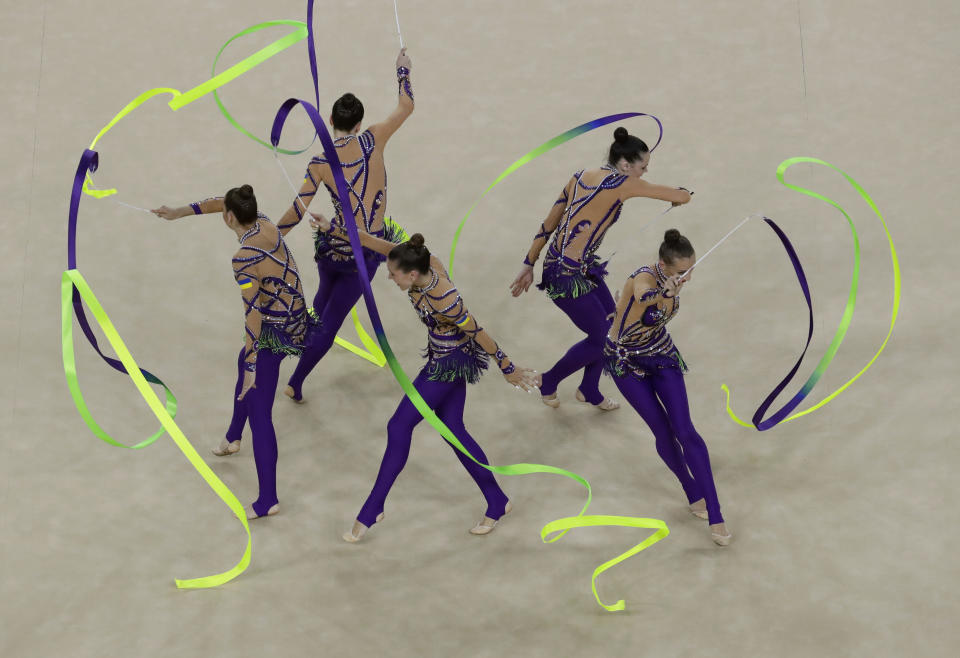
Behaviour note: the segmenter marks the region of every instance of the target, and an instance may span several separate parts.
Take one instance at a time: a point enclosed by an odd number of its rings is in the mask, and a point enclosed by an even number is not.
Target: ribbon
[[[226,48],[235,40],[241,37],[272,26],[284,25],[299,26],[298,34],[301,29],[305,37],[306,31],[305,22],[292,20],[270,20],[250,27],[234,35],[220,48],[214,60],[212,68],[212,75],[216,76],[216,70],[219,59]],[[234,128],[249,138],[266,147],[273,149],[274,147],[267,142],[257,137],[237,122],[224,106],[216,90],[214,88],[213,96],[221,113]],[[315,136],[309,145],[300,150],[292,150],[276,148],[277,152],[289,155],[294,155],[302,153],[309,149],[315,140]]]
[[[778,165],[777,174],[778,181],[788,188],[823,201],[838,209],[848,221],[854,241],[854,267],[846,306],[838,328],[830,345],[813,372],[797,393],[779,410],[763,421],[763,415],[796,373],[810,343],[810,336],[800,358],[789,373],[763,402],[752,417],[752,424],[739,419],[730,406],[730,391],[725,383],[721,387],[726,395],[726,409],[730,417],[740,425],[763,431],[815,411],[836,397],[869,369],[885,348],[892,333],[899,310],[901,281],[900,268],[893,240],[885,221],[873,200],[855,180],[843,171],[831,164],[820,159],[805,157],[796,157],[785,160]],[[889,243],[894,281],[894,296],[889,329],[878,350],[864,367],[849,380],[814,406],[792,415],[788,415],[806,398],[824,373],[838,351],[852,320],[859,283],[860,259],[860,247],[858,235],[852,219],[839,203],[814,191],[784,182],[786,170],[799,162],[807,162],[826,166],[840,173],[862,197],[880,220]],[[809,292],[795,253],[783,233],[768,220],[784,242],[801,284],[810,311],[810,335],[813,323]]]
[[[204,588],[217,586],[235,578],[248,567],[251,557],[251,539],[245,511],[235,496],[202,460],[174,421],[178,403],[169,388],[156,376],[139,368],[101,305],[77,268],[77,226],[80,196],[83,192],[100,199],[115,194],[115,189],[102,190],[94,189],[89,174],[98,168],[98,154],[92,147],[120,120],[152,97],[170,93],[173,97],[168,104],[174,111],[215,90],[304,38],[307,32],[302,28],[276,41],[186,93],[170,88],[155,88],[141,94],[121,110],[97,135],[81,157],[73,184],[68,221],[68,269],[63,274],[61,287],[62,303],[61,325],[64,368],[68,387],[81,416],[94,435],[111,445],[139,449],[151,444],[166,430],[199,474],[240,520],[247,534],[247,546],[241,559],[231,570],[208,577],[175,581],[178,588]],[[85,403],[79,387],[73,348],[72,313],[74,313],[88,341],[109,366],[128,374],[163,427],[150,438],[128,447],[109,436],[95,421]],[[114,350],[120,361],[105,356],[101,351],[84,312],[82,302],[86,302]],[[147,382],[163,386],[166,394],[166,405],[162,404]]]
[[[387,362],[380,348],[370,337],[362,326],[355,305],[350,313],[355,330],[366,349],[361,348],[338,336],[333,339],[335,343],[354,354],[369,361],[380,368]],[[304,218],[307,213],[307,207],[299,196],[299,192],[293,184],[283,165],[277,156],[278,149],[274,149],[274,159],[284,178],[295,195],[294,203],[299,202],[302,208]],[[384,217],[385,224],[396,227],[404,237],[406,232],[388,217]],[[316,133],[314,133],[314,141],[316,138]]]
[[[299,27],[297,30],[274,42],[206,81],[184,93],[172,88],[154,88],[141,94],[128,104],[101,130],[90,144],[89,149],[93,150],[97,142],[120,120],[151,98],[161,94],[169,94],[173,97],[168,102],[169,107],[175,111],[212,92],[282,51],[305,38],[307,33],[305,27]],[[100,199],[117,193],[116,189],[97,190],[91,187],[93,182],[88,175],[83,185],[83,192]],[[289,24],[303,24],[293,21]],[[281,20],[273,23],[283,23]],[[242,33],[233,38],[240,37]]]
[[[170,395],[168,390],[168,404],[166,409],[149,385],[145,372],[139,368],[109,318],[80,272],[70,268],[62,274],[61,291],[65,363],[68,342],[72,353],[71,312],[71,296],[76,306],[78,297],[85,301],[111,345],[119,357],[124,369],[130,376],[142,396],[176,444],[205,481],[226,504],[241,522],[247,534],[246,549],[240,561],[228,571],[205,577],[175,581],[177,587],[183,589],[193,589],[214,587],[230,581],[244,571],[250,563],[252,552],[251,536],[245,512],[238,499],[201,458],[174,421],[169,404]],[[147,441],[133,447],[138,448],[148,444],[157,438],[159,433]],[[112,445],[123,445],[108,439]]]
[[[452,277],[455,253],[459,238],[467,220],[475,208],[488,192],[515,171],[527,163],[563,144],[590,131],[608,124],[634,117],[647,116],[656,121],[659,132],[657,142],[650,150],[651,154],[662,141],[663,133],[663,126],[658,117],[644,113],[634,112],[609,115],[595,119],[575,127],[545,142],[527,153],[510,165],[492,182],[468,210],[455,232],[451,247],[449,270]]]
[[[475,459],[443,422],[438,417],[416,390],[400,366],[388,342],[369,283],[358,264],[358,276],[361,284],[363,298],[378,341],[385,355],[391,371],[406,395],[429,424],[456,449],[476,463],[492,472],[504,475],[520,475],[536,473],[550,473],[570,478],[587,488],[587,501],[577,516],[555,520],[541,530],[541,538],[546,543],[557,541],[570,529],[577,527],[611,525],[655,529],[655,533],[628,551],[597,567],[592,576],[592,589],[598,604],[608,611],[624,610],[625,604],[623,599],[612,605],[606,605],[600,598],[596,588],[597,577],[606,570],[667,536],[670,531],[662,520],[628,517],[592,516],[584,515],[592,500],[592,492],[589,482],[577,474],[552,466],[526,463],[498,466],[484,464]],[[334,144],[315,105],[305,100],[290,98],[282,104],[276,115],[271,132],[271,143],[275,145],[279,143],[283,127],[290,112],[300,105],[314,125],[336,184],[339,198],[349,200],[349,189]],[[355,258],[363,252],[351,204],[342,204],[345,225]],[[308,0],[308,43],[313,43],[312,14],[313,0]],[[314,60],[311,67],[317,98],[319,82]],[[558,533],[554,538],[548,539],[552,533]],[[316,56],[311,51],[311,60]]]

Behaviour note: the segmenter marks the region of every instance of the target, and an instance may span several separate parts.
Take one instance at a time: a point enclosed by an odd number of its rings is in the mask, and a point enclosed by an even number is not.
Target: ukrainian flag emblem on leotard
[[[253,281],[247,277],[243,277],[237,280],[242,290],[243,289],[247,289],[253,286]]]
[[[465,313],[462,317],[455,321],[456,326],[462,327],[468,323],[470,319],[469,315]]]

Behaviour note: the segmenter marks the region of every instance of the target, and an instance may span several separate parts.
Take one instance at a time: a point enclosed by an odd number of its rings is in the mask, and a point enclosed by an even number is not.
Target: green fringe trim
[[[400,244],[409,240],[409,235],[402,226],[395,222],[390,216],[384,218],[384,231],[385,229],[384,239],[395,244]]]
[[[278,354],[282,353],[291,356],[301,356],[304,347],[290,344],[288,336],[280,336],[268,325],[263,325],[258,343],[259,349],[262,350],[266,349]]]
[[[591,292],[597,288],[597,284],[585,276],[577,274],[575,275],[561,277],[562,285],[549,284],[543,284],[543,288],[550,299],[555,299],[567,297],[574,299]]]

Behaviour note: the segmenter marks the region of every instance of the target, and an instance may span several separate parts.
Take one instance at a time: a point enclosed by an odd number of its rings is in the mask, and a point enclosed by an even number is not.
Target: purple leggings
[[[586,338],[573,345],[559,361],[549,370],[542,374],[542,385],[540,391],[542,395],[551,395],[555,393],[560,382],[582,368],[584,372],[579,389],[588,403],[599,404],[605,399],[599,388],[599,382],[603,369],[602,361],[604,344],[610,325],[609,315],[615,311],[615,303],[611,294],[605,283],[600,279],[598,287],[589,293],[576,298],[559,298],[552,300],[574,323],[580,330],[587,334]]]
[[[320,320],[320,324],[311,340],[311,346],[304,351],[288,383],[294,390],[295,400],[302,399],[302,387],[304,380],[330,349],[344,320],[361,296],[362,290],[357,272],[353,270],[340,270],[328,259],[324,258],[317,261],[319,277],[319,286],[312,305]],[[374,256],[365,259],[365,269],[369,281],[373,277],[380,263]]]
[[[410,451],[413,430],[423,418],[408,398],[404,397],[387,425],[387,445],[376,481],[357,518],[359,522],[368,527],[374,524],[378,515],[383,512],[385,500],[393,484],[405,465]],[[429,381],[425,367],[412,384],[437,415],[476,459],[485,464],[489,463],[483,451],[467,431],[463,423],[463,414],[467,385],[465,381],[453,382]],[[451,446],[457,457],[479,487],[487,503],[486,516],[497,520],[502,516],[508,499],[495,480],[493,473],[475,463]]]
[[[655,437],[657,453],[679,480],[689,502],[705,499],[710,524],[723,523],[706,445],[693,426],[689,410],[683,375],[677,368],[660,368],[641,379],[630,375],[613,378],[619,390],[649,426]]]
[[[277,441],[272,419],[272,409],[278,382],[280,364],[286,355],[265,349],[258,351],[255,387],[250,389],[242,401],[237,400],[244,379],[244,350],[241,349],[238,359],[238,377],[234,393],[233,416],[225,437],[231,442],[240,440],[244,426],[249,419],[253,449],[259,484],[259,497],[253,504],[254,511],[262,517],[278,501],[276,487],[276,471],[278,455]]]

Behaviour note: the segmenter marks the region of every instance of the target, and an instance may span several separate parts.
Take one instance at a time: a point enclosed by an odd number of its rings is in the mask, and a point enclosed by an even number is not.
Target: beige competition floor
[[[826,350],[845,306],[854,249],[847,221],[834,208],[778,185],[775,166],[790,156],[818,156],[849,172],[870,192],[890,226],[904,271],[901,313],[887,350],[861,379],[822,410],[762,434],[727,418],[720,385],[732,387],[734,409],[746,418],[792,364],[806,337],[806,309],[779,242],[763,224],[749,224],[700,267],[669,330],[692,366],[687,382],[695,424],[707,442],[733,545],[713,546],[704,523],[687,514],[678,484],[658,458],[650,431],[628,407],[607,415],[573,403],[575,379],[561,385],[562,407],[554,412],[491,374],[470,390],[465,422],[495,463],[538,462],[573,469],[594,484],[593,513],[659,517],[672,529],[667,538],[600,577],[604,600],[627,599],[626,612],[607,614],[591,598],[593,567],[641,541],[648,531],[583,528],[548,546],[538,538],[542,524],[578,512],[585,492],[571,480],[547,475],[500,479],[517,508],[488,538],[466,533],[483,512],[482,497],[439,438],[426,424],[418,428],[410,461],[387,502],[388,519],[357,546],[340,540],[373,482],[400,390],[391,375],[335,347],[307,382],[303,407],[276,399],[281,515],[253,524],[253,561],[245,574],[217,590],[177,591],[172,580],[214,573],[235,565],[246,541],[241,526],[166,436],[144,451],[114,449],[94,437],[80,419],[65,385],[58,332],[60,275],[66,264],[66,222],[71,181],[82,151],[105,123],[136,95],[152,87],[190,88],[207,79],[216,51],[231,35],[262,20],[305,18],[304,1],[3,1],[2,23],[2,335],[0,499],[0,657],[199,656],[953,656],[960,641],[956,420],[955,282],[957,120],[960,6],[953,0],[743,0],[732,2],[487,0],[469,3],[402,0],[399,15],[412,59],[417,111],[389,145],[390,213],[447,260],[456,223],[499,172],[529,149],[577,124],[605,114],[640,110],[661,116],[666,132],[647,179],[696,190],[694,199],[643,234],[635,229],[661,211],[660,202],[631,200],[601,252],[612,254],[610,287],[653,257],[663,230],[676,225],[702,253],[747,213],[764,212],[786,229],[808,270],[817,320],[810,354],[788,394],[797,390]],[[114,203],[86,197],[80,208],[79,266],[142,367],[157,373],[180,399],[179,426],[244,504],[257,496],[249,433],[238,456],[224,460],[210,455],[228,421],[240,320],[228,263],[236,242],[216,216],[167,223]],[[541,292],[513,300],[506,291],[535,230],[572,171],[599,164],[615,126],[587,134],[528,165],[485,197],[463,231],[454,278],[477,317],[520,364],[544,370],[580,335]],[[277,218],[292,197],[269,152],[231,128],[208,97],[174,113],[158,98],[124,120],[99,143],[98,186],[119,188],[118,200],[141,206],[187,203],[251,182],[266,213]],[[395,103],[393,6],[386,0],[317,3],[322,112],[346,89],[360,95],[373,122]],[[857,312],[837,357],[804,406],[822,399],[867,364],[887,333],[894,291],[890,253],[880,222],[838,173],[798,164],[789,180],[837,199],[855,220],[863,253]],[[284,98],[312,94],[302,42],[221,90],[230,111],[262,137]],[[107,368],[78,335],[78,367],[84,394],[98,422],[127,444],[147,437],[158,424],[128,378]],[[393,347],[411,377],[420,365],[423,327],[381,268],[373,288]],[[310,296],[316,291],[307,226],[289,236]],[[281,27],[234,42],[224,56],[229,64],[281,36]],[[311,137],[306,120],[298,114],[284,143],[298,149]],[[652,121],[636,118],[623,125],[653,141]],[[296,181],[307,154],[281,158]]]

